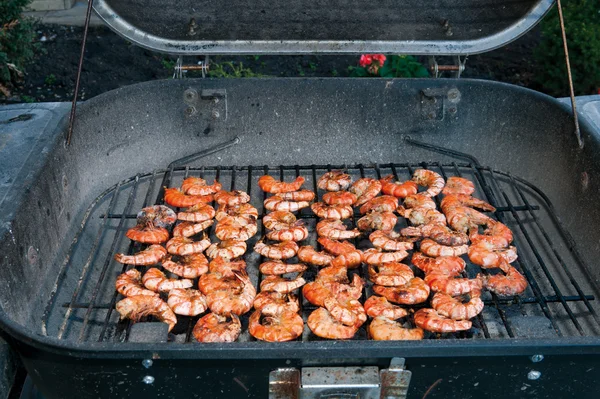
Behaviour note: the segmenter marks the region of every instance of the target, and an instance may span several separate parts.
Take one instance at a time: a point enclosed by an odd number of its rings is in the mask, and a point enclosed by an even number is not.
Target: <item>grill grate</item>
[[[262,203],[266,196],[255,183],[263,173],[288,180],[297,176],[306,177],[305,188],[312,188],[320,197],[324,192],[317,190],[316,181],[326,170],[343,169],[354,177],[381,177],[391,173],[398,180],[409,179],[415,168],[423,167],[437,171],[446,179],[451,176],[466,177],[475,183],[477,190],[473,195],[488,201],[497,208],[495,218],[508,225],[513,232],[519,258],[513,265],[527,278],[529,286],[522,296],[508,298],[486,293],[482,296],[487,307],[474,321],[470,331],[453,334],[428,334],[425,338],[522,338],[600,335],[600,320],[592,303],[595,299],[592,288],[587,281],[576,281],[571,270],[575,268],[585,275],[585,267],[577,251],[574,241],[562,226],[549,201],[539,189],[522,179],[472,163],[455,163],[445,164],[431,163],[403,164],[345,165],[209,167],[195,168],[173,166],[166,170],[137,175],[119,183],[102,193],[91,205],[59,274],[54,292],[48,303],[44,324],[47,328],[47,334],[74,341],[121,342],[129,340],[132,322],[120,320],[114,306],[121,297],[114,289],[115,278],[132,266],[118,264],[113,258],[116,252],[135,253],[144,248],[139,244],[131,242],[125,237],[125,231],[136,224],[136,212],[144,206],[162,203],[164,187],[177,186],[188,176],[200,176],[210,181],[218,179],[226,190],[242,189],[251,194],[252,204],[260,210],[259,234],[248,241],[248,250],[244,257],[250,277],[257,288],[262,278],[257,268],[263,258],[252,251],[254,244],[266,232],[261,221],[265,211]],[[169,336],[169,342],[194,342],[191,331],[198,318],[178,316],[179,322]],[[318,220],[309,207],[298,212],[298,218],[305,219],[311,233],[303,245],[310,244],[320,249],[314,228]],[[468,262],[464,275],[473,278],[479,273],[491,273]],[[241,318],[243,329],[240,341],[254,341],[247,332],[248,314]],[[304,321],[315,307],[303,299],[301,309]],[[306,341],[321,340],[306,328],[299,340]],[[370,246],[368,239],[361,236],[353,241],[356,246],[363,249]],[[307,282],[314,279],[318,268],[312,267],[304,274]],[[354,337],[359,340],[367,339],[366,323]],[[355,271],[367,280],[367,271],[364,265]],[[373,292],[367,283],[362,301]],[[413,267],[416,276],[424,277],[422,272]],[[350,221],[353,225],[358,217],[356,213]],[[399,228],[407,223],[400,217]],[[211,239],[215,240],[213,226],[210,231]],[[81,273],[77,279],[71,273]]]

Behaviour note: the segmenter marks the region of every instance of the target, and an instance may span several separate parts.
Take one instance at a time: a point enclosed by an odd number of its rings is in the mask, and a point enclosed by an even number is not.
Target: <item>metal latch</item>
[[[228,116],[227,97],[227,93],[225,89],[203,89],[199,92],[193,88],[189,88],[184,91],[183,98],[185,107],[184,112],[187,120],[193,123],[201,121],[206,122],[207,126],[199,134],[207,135],[214,131],[217,127],[219,122],[226,121]]]
[[[269,399],[403,399],[407,397],[408,389],[412,373],[404,368],[405,358],[393,358],[388,369],[379,370],[377,366],[357,367],[307,367],[300,370],[295,368],[288,368],[273,370],[269,376]]]
[[[429,88],[421,90],[420,94],[421,114],[422,118],[428,120],[443,120],[447,114],[450,118],[457,118],[458,106],[461,99],[461,92],[456,88],[440,87],[438,88]]]

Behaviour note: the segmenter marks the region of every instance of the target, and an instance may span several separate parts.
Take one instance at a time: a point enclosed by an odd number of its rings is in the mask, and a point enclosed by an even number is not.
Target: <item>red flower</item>
[[[373,60],[374,60],[378,61],[380,66],[383,66],[386,60],[386,56],[382,54],[373,54],[372,56]]]
[[[358,64],[362,67],[365,67],[372,64],[373,59],[372,55],[368,54],[361,55],[361,56]]]

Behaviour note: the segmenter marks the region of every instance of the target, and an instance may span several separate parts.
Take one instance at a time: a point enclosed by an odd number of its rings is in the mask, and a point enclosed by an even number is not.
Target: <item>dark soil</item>
[[[173,74],[174,59],[168,56],[153,53],[129,43],[105,27],[90,28],[82,73],[80,99],[84,100],[115,88],[149,80],[170,78]],[[83,32],[83,28],[51,25],[39,25],[36,30],[43,49],[28,68],[22,85],[14,90],[9,102],[69,101],[72,97]],[[485,54],[468,57],[464,77],[496,80],[541,90],[533,81],[535,68],[532,53],[539,40],[539,32],[535,29],[516,41],[500,49]],[[357,64],[359,56],[241,56],[237,57],[212,57],[211,63],[221,63],[233,60],[237,66],[242,63],[245,71],[244,75],[255,75],[279,77],[339,77],[350,76],[349,67]],[[440,57],[439,63],[451,62],[450,57]],[[187,57],[185,63],[194,63],[200,60]],[[420,61],[427,65],[427,57],[419,57]],[[199,75],[191,72],[190,77]],[[213,70],[219,67],[211,64]]]

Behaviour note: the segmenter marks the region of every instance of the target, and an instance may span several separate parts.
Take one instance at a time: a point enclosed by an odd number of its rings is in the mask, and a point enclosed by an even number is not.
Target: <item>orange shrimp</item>
[[[436,224],[447,225],[446,216],[442,213],[434,209],[429,208],[421,207],[406,209],[400,205],[396,210],[400,215],[404,217],[409,219],[410,223],[414,226],[427,225],[432,224]]]
[[[327,205],[322,202],[316,202],[311,205],[312,210],[319,218],[330,219],[346,219],[351,217],[353,213],[353,208],[349,205],[343,205],[339,204],[335,205]]]
[[[161,261],[167,254],[167,250],[159,245],[152,245],[144,250],[133,255],[127,255],[119,253],[115,254],[114,258],[118,263],[128,264],[136,266],[141,266],[152,265],[157,263]]]
[[[304,246],[299,248],[297,252],[298,258],[301,262],[307,263],[319,266],[327,266],[331,263],[334,258],[335,257],[323,251],[318,252],[311,246]]]
[[[401,230],[401,234],[412,237],[422,237],[429,238],[439,244],[451,246],[464,245],[468,244],[469,238],[466,234],[455,231],[442,224],[428,224],[420,226],[415,226],[407,227]]]
[[[237,205],[231,206],[224,205],[220,205],[215,215],[215,220],[220,221],[227,218],[231,218],[241,223],[250,223],[258,219],[258,212],[257,208],[252,205],[248,203],[245,203]]]
[[[416,194],[418,190],[418,185],[414,182],[410,180],[404,182],[394,181],[394,175],[389,175],[379,180],[381,181],[382,187],[382,192],[387,195],[391,195],[398,198],[406,198],[407,196]]]
[[[408,238],[392,230],[385,231],[383,230],[376,230],[369,235],[369,239],[375,248],[379,248],[384,250],[391,251],[409,250],[413,248],[414,244],[413,245],[414,239]]]
[[[399,323],[384,317],[377,317],[369,324],[369,335],[374,340],[422,340],[424,335],[423,329],[419,328],[420,327],[409,329],[410,328],[405,328]]]
[[[258,227],[256,221],[252,221],[251,223],[241,223],[235,219],[222,219],[217,225],[215,229],[215,235],[221,240],[229,240],[246,241],[258,233]]]
[[[291,183],[279,181],[268,175],[263,175],[258,180],[258,185],[263,191],[274,194],[291,192],[298,191],[302,185],[305,181],[305,178],[300,176],[296,178],[294,182]]]
[[[175,237],[167,242],[166,246],[167,250],[170,254],[177,255],[190,255],[196,253],[200,253],[207,249],[211,244],[210,240],[205,237],[199,241],[194,241],[188,238],[184,237]]]
[[[160,244],[168,241],[169,237],[169,233],[167,229],[162,227],[157,227],[150,223],[143,225],[139,224],[134,227],[127,230],[126,235],[130,240],[146,244]]]
[[[348,190],[359,197],[355,203],[356,206],[362,205],[378,195],[382,188],[382,184],[379,180],[371,178],[361,178],[352,184],[352,185]]]
[[[436,310],[438,314],[454,320],[468,320],[478,315],[483,310],[484,304],[479,296],[479,292],[471,292],[470,299],[467,303],[462,303],[459,298],[456,298],[446,294],[438,292],[432,297],[431,304],[432,308]]]
[[[420,252],[415,252],[412,257],[411,262],[418,268],[427,274],[434,273],[442,273],[448,275],[456,276],[465,270],[466,262],[461,258],[457,256],[451,256],[429,257]]]
[[[213,313],[224,315],[232,313],[239,316],[249,311],[253,306],[253,302],[256,295],[256,290],[248,276],[245,272],[238,272],[234,274],[241,284],[241,285],[213,291],[205,293],[207,302],[209,307]]]
[[[370,211],[385,212],[394,212],[398,206],[398,200],[396,197],[388,195],[383,195],[372,199],[363,204],[359,209],[361,214],[365,214]]]
[[[150,224],[157,227],[161,227],[165,228],[173,224],[177,219],[176,213],[171,209],[166,206],[162,205],[155,205],[144,208],[138,212],[137,217],[138,224],[143,225]]]
[[[173,312],[165,302],[157,296],[137,295],[139,296],[134,296],[128,297],[116,303],[116,309],[122,319],[128,318],[135,322],[139,321],[142,317],[152,315],[162,322],[167,323],[169,327],[168,330],[170,332],[177,322],[177,318]]]
[[[308,237],[309,233],[304,221],[302,220],[296,222],[288,228],[269,232],[265,235],[268,239],[278,241],[296,241],[296,242],[304,240]]]
[[[486,225],[491,218],[472,208],[461,206],[448,209],[444,212],[447,220],[447,224],[455,230],[461,233],[467,233],[473,230],[477,230],[479,225]]]
[[[205,204],[213,201],[213,195],[187,195],[182,191],[178,188],[165,188],[164,201],[169,205],[176,207],[189,207],[200,204]]]
[[[318,281],[314,281],[308,283],[303,286],[302,291],[304,298],[312,304],[316,306],[324,306],[324,301],[328,298],[333,295],[332,291],[331,291],[326,283]]]
[[[352,179],[350,175],[343,172],[339,170],[328,172],[319,178],[317,184],[318,188],[324,190],[333,192],[340,191],[348,189],[352,183]]]
[[[482,235],[478,233],[480,232],[476,231],[471,232],[470,237],[473,244],[476,244],[483,241],[491,243],[498,247],[508,247],[513,240],[513,235],[511,230],[504,224],[489,218],[487,222],[487,227]]]
[[[163,268],[172,273],[181,277],[193,279],[198,277],[208,272],[208,259],[201,253],[196,253],[184,256],[181,256],[178,262],[173,261],[171,256],[163,261]]]
[[[382,230],[389,231],[393,230],[395,226],[398,219],[394,213],[390,212],[380,212],[374,211],[367,214],[361,218],[357,222],[357,226],[360,230],[364,231],[371,230]]]
[[[309,201],[292,201],[283,199],[280,195],[274,195],[264,200],[264,206],[267,210],[272,211],[283,211],[294,212],[307,207],[311,205]]]
[[[142,282],[147,289],[157,292],[166,292],[176,288],[183,288],[183,289],[192,287],[193,285],[192,281],[188,279],[171,279],[167,278],[163,272],[158,269],[154,268],[150,268],[142,277]]]
[[[288,228],[296,222],[296,218],[294,214],[290,212],[286,211],[276,211],[266,214],[263,218],[263,224],[267,229],[272,230],[279,230]]]
[[[290,311],[285,311],[281,313],[273,315],[263,315],[258,309],[250,316],[248,330],[251,335],[257,339],[268,342],[282,342],[294,340],[302,334],[304,327],[303,319],[297,313]]]
[[[457,275],[451,275],[439,272],[434,272],[425,275],[424,281],[428,284],[433,291],[439,292],[453,296],[457,296],[473,292],[479,292],[482,288],[482,280],[479,278],[475,279],[461,278],[453,278]]]
[[[430,239],[424,239],[420,245],[420,249],[425,255],[434,257],[441,256],[459,256],[467,253],[469,247],[468,245],[450,246],[442,245]]]
[[[496,208],[490,204],[480,199],[473,197],[469,195],[457,194],[453,194],[451,195],[447,195],[441,200],[440,207],[444,213],[453,208],[462,207],[466,207],[479,209],[492,212],[496,211]]]
[[[337,299],[353,299],[358,300],[362,295],[362,291],[365,283],[362,279],[358,274],[354,274],[351,283],[348,284],[339,282],[326,282],[324,283],[329,289],[332,293]]]
[[[469,330],[472,326],[471,320],[464,320],[458,321],[441,316],[435,309],[425,308],[417,311],[414,315],[414,319],[415,323],[418,327],[428,331],[440,333],[446,333]]]
[[[330,239],[326,237],[321,237],[317,240],[323,247],[327,251],[331,253],[336,256],[356,250],[356,247],[352,243],[345,241],[339,241]]]
[[[206,343],[207,342],[234,342],[239,336],[241,332],[241,324],[239,318],[234,314],[228,315],[231,321],[227,321],[228,317],[226,316],[221,316],[213,313],[209,313],[198,320],[193,329],[193,335],[197,341]]]
[[[315,196],[314,192],[310,190],[299,190],[301,191],[297,191],[282,193],[278,194],[278,196],[285,200],[298,201],[310,201],[314,200]]]
[[[214,259],[219,257],[225,260],[230,260],[242,256],[246,252],[247,246],[246,242],[237,240],[230,239],[215,243],[211,244],[206,250],[206,254],[209,258]]]
[[[299,301],[297,296],[291,293],[282,293],[275,291],[263,291],[258,293],[254,300],[254,308],[258,311],[265,315],[275,315],[287,311],[289,311],[297,313],[300,309]]]
[[[169,292],[167,303],[172,310],[176,314],[187,316],[196,316],[207,310],[207,305],[206,300],[200,291],[192,289],[174,289]]]
[[[294,279],[290,280],[282,277],[273,275],[266,276],[261,282],[260,287],[261,291],[276,291],[282,293],[289,293],[303,286],[306,282],[304,278],[300,275]]]
[[[191,207],[177,214],[178,219],[180,220],[198,223],[206,221],[212,219],[215,215],[215,211],[213,207],[207,204],[199,204]]]
[[[354,194],[350,192],[346,191],[338,191],[334,192],[329,192],[325,193],[322,197],[323,202],[328,205],[353,205],[357,201],[358,197]]]
[[[372,248],[363,252],[363,262],[372,265],[379,265],[383,263],[395,262],[399,262],[408,256],[408,252],[403,250],[392,252],[383,252],[379,249]]]
[[[122,295],[128,297],[141,295],[158,296],[158,294],[153,291],[145,289],[142,284],[141,273],[135,269],[131,269],[118,276],[116,280],[116,290]]]
[[[422,193],[418,193],[416,194],[407,196],[404,201],[403,206],[409,209],[418,208],[422,208],[435,210],[437,207],[435,201],[430,197]]]
[[[335,257],[331,262],[331,267],[338,267],[342,266],[347,268],[352,269],[358,268],[361,264],[363,255],[362,251],[358,250],[354,250],[341,254]]]
[[[378,295],[385,297],[388,301],[399,304],[413,305],[425,302],[429,296],[430,288],[421,278],[416,277],[411,279],[408,283],[403,286],[393,287],[388,287],[377,285],[373,285],[373,291]]]
[[[475,187],[473,183],[469,180],[461,177],[452,176],[447,179],[446,184],[442,192],[445,195],[451,195],[455,194],[470,195],[475,191]]]
[[[187,177],[183,182],[181,188],[184,193],[190,195],[209,195],[214,194],[222,189],[222,184],[215,180],[212,185],[207,185],[206,180],[198,177]]]
[[[235,274],[235,272],[241,272],[246,270],[246,262],[243,260],[231,261],[218,257],[209,262],[209,269],[210,273],[217,273],[222,275],[225,277],[233,277]]]
[[[480,277],[483,279],[484,287],[489,290],[499,295],[504,295],[508,296],[513,295],[517,295],[523,293],[527,287],[527,280],[518,270],[504,261],[500,266],[501,270],[506,274],[486,275]]]
[[[437,195],[441,192],[444,187],[445,183],[443,177],[437,173],[433,171],[425,169],[419,169],[414,172],[412,180],[413,181],[420,186],[428,187],[427,189],[423,194],[428,196],[433,197]]]
[[[332,317],[337,321],[348,326],[360,327],[368,318],[362,305],[358,300],[350,299],[338,299],[332,296],[324,300],[325,308],[329,311]]]
[[[330,282],[349,283],[347,272],[347,266],[328,266],[318,271],[316,279],[321,282]]]
[[[302,293],[305,299],[314,305],[323,307],[326,299],[332,296],[339,299],[353,299],[358,300],[362,295],[362,290],[364,283],[358,275],[354,275],[352,283],[348,284],[341,282],[326,279],[322,277],[303,286]]]
[[[507,248],[485,241],[481,241],[476,244],[471,245],[468,250],[469,259],[474,263],[485,269],[499,267],[504,262],[512,263],[518,258],[515,246],[511,246]]]
[[[293,241],[285,241],[270,245],[265,244],[262,239],[256,243],[254,247],[254,251],[265,257],[278,260],[284,259],[288,259],[296,255],[299,249],[297,244]]]
[[[368,270],[370,280],[377,285],[388,286],[404,286],[414,277],[414,273],[410,267],[404,264],[396,262],[392,262],[388,263],[383,263],[379,265],[369,265]]]
[[[317,234],[321,237],[327,237],[331,239],[349,239],[357,237],[361,234],[357,229],[347,230],[347,228],[341,220],[335,219],[323,219],[317,223],[316,228]]]
[[[391,304],[386,298],[378,296],[371,296],[364,302],[364,308],[367,315],[374,318],[377,317],[385,317],[394,320],[408,316],[408,311],[405,309],[395,305]]]
[[[242,282],[238,278],[236,274],[239,273],[243,273],[246,271],[232,271],[224,273],[216,272],[212,272],[201,276],[198,282],[198,287],[205,296],[211,292],[223,290],[238,290],[242,288]]]
[[[314,334],[320,337],[330,339],[351,339],[356,333],[359,327],[353,326],[347,326],[339,322],[324,308],[318,308],[310,314],[307,320],[307,324]]]
[[[246,192],[239,190],[235,190],[230,192],[224,191],[220,191],[214,195],[214,198],[220,206],[229,206],[231,207],[250,202],[250,196]]]
[[[287,264],[279,260],[272,260],[260,264],[259,268],[260,272],[266,275],[279,275],[289,273],[299,273],[304,272],[307,268],[307,266],[301,263],[297,264]]]
[[[182,222],[177,225],[173,230],[173,237],[190,237],[200,233],[208,228],[213,225],[214,221],[212,220],[208,220],[199,223],[187,222]]]

